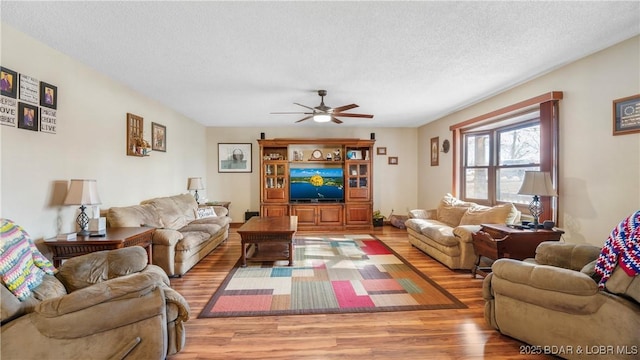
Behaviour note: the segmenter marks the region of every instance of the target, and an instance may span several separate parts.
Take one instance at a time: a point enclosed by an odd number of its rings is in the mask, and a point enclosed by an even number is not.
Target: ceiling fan
[[[311,112],[274,112],[270,114],[301,114],[308,115],[295,122],[298,123],[313,118],[314,121],[319,122],[327,122],[332,121],[335,123],[340,124],[344,122],[337,118],[340,117],[372,118],[374,115],[364,114],[345,113],[345,111],[358,107],[355,103],[334,108],[324,105],[324,98],[327,94],[327,90],[318,90],[318,94],[321,98],[320,106],[312,107],[297,103],[294,104],[311,110]]]

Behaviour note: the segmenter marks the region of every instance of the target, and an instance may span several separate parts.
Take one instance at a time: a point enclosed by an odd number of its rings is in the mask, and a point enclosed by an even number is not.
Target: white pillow
[[[210,217],[216,217],[217,215],[213,207],[200,207],[196,209],[196,218],[198,219]]]

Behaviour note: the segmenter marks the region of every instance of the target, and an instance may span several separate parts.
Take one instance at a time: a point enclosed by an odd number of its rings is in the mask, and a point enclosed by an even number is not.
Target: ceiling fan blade
[[[295,122],[296,123],[298,123],[309,119],[313,117],[313,115],[308,115],[310,116],[307,116]]]
[[[298,103],[293,103],[296,105],[309,109],[313,111],[314,109],[314,108]]]
[[[348,104],[350,105],[346,105],[334,108],[333,111],[334,113],[339,112],[345,111],[348,110],[359,107],[357,104]]]
[[[307,112],[272,112],[269,114],[311,114],[313,113]]]
[[[352,117],[369,118],[373,118],[374,116],[375,115],[365,114],[361,114],[343,113],[334,113],[333,116],[346,117]]]
[[[343,123],[342,121],[333,116],[331,116],[331,121],[333,121],[335,123],[339,124]]]

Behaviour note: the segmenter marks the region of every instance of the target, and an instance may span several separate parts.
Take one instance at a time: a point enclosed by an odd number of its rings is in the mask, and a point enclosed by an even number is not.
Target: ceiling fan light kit
[[[327,122],[331,121],[331,115],[327,114],[317,114],[313,116],[314,121],[324,123],[322,122]]]
[[[324,105],[324,96],[326,96],[327,92],[326,90],[318,90],[318,94],[321,98],[320,106],[312,107],[297,103],[294,104],[311,110],[311,112],[275,112],[271,114],[304,114],[306,116],[296,121],[298,123],[309,119],[313,119],[316,122],[322,123],[331,121],[337,124],[344,123],[336,117],[340,117],[373,118],[373,115],[367,114],[344,113],[343,111],[346,111],[358,107],[355,103],[334,108]]]

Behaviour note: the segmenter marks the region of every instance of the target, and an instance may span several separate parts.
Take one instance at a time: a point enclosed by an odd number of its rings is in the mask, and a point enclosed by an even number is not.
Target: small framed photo
[[[40,82],[40,105],[46,107],[53,109],[57,109],[57,87],[50,84],[44,82]]]
[[[388,157],[388,164],[391,165],[398,165],[398,157]]]
[[[439,137],[432,137],[430,141],[430,152],[431,166],[438,166],[439,164]]]
[[[376,154],[379,155],[386,155],[387,153],[387,148],[385,147],[377,147],[376,150]]]
[[[38,131],[39,127],[39,108],[36,106],[21,102],[18,102],[18,128],[26,129],[27,130]]]
[[[640,94],[614,100],[613,103],[613,135],[620,135],[640,132]]]
[[[17,98],[17,81],[18,77],[16,72],[4,67],[0,67],[0,95],[5,96],[12,98]]]
[[[218,173],[248,173],[252,172],[252,143],[218,143]]]
[[[151,127],[152,134],[152,150],[157,151],[166,152],[166,126],[165,126],[152,122],[152,129]]]

